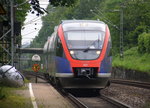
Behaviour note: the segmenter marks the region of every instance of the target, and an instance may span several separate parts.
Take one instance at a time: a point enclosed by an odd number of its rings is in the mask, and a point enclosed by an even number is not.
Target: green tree
[[[135,1],[131,1],[125,2],[124,17],[124,35],[125,45],[130,45],[130,47],[135,46],[137,46],[138,35],[144,32],[144,31],[148,31],[150,28],[150,21],[149,23],[150,17],[150,2],[147,1],[149,0],[133,0]]]
[[[120,39],[120,14],[120,9],[122,9],[124,14],[123,19],[124,19],[123,23],[124,39],[124,49],[127,49],[137,45],[138,41],[138,37],[141,33],[146,32],[150,29],[149,24],[150,26],[150,8],[148,0],[132,0],[134,1],[127,0],[129,1],[123,0],[91,0],[77,0],[74,5],[70,6],[71,7],[61,6],[57,6],[54,10],[53,8],[53,6],[49,5],[48,9],[49,13],[48,15],[43,17],[43,26],[39,33],[38,38],[37,36],[33,42],[33,43],[38,45],[33,45],[42,47],[44,42],[46,41],[48,36],[50,36],[53,31],[54,27],[54,26],[58,25],[61,21],[61,20],[70,19],[93,19],[95,20],[100,19],[100,20],[105,22],[109,26],[111,34],[113,46],[113,52],[117,53],[118,51],[119,53]],[[50,11],[51,10],[53,10],[54,11]]]
[[[138,51],[141,53],[150,53],[150,33],[145,33],[147,32],[140,34],[138,38]]]
[[[89,0],[79,0],[78,4],[73,8],[72,12],[73,14],[72,13],[72,18],[77,19],[93,19],[91,18],[95,16],[91,11],[95,10],[94,11],[97,9],[94,7],[98,7],[98,6],[101,1],[97,0],[91,0],[93,1]]]
[[[28,2],[24,3],[25,2],[25,0],[16,0],[16,3],[15,3],[17,5],[18,4],[18,7],[15,8],[16,11],[15,15],[16,14],[16,19],[17,21],[21,21],[23,23],[25,19],[25,17],[27,15],[27,12],[30,9],[30,5],[28,4]],[[19,4],[22,4],[22,5],[19,6]],[[22,4],[23,2],[24,4]],[[18,11],[17,8],[18,8]],[[20,9],[20,10],[19,10]]]

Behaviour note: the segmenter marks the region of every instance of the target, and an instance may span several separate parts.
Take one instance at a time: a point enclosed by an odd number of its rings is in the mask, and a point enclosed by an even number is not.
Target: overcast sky
[[[40,29],[41,29],[42,25],[41,17],[43,16],[36,16],[36,14],[28,13],[27,17],[26,15],[26,21],[25,19],[24,26],[23,26],[21,31],[22,37],[22,45],[25,44],[30,43],[33,39],[33,37],[34,39],[36,35],[37,36]],[[46,9],[46,7],[47,7],[49,2],[47,1],[49,0],[39,0],[40,2],[40,6]]]

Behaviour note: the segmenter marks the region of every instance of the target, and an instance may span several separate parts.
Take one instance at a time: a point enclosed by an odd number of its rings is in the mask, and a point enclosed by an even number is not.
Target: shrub
[[[146,26],[142,25],[140,25],[136,27],[135,30],[129,33],[129,41],[131,42],[131,46],[137,46],[138,42],[138,36],[142,33],[147,31],[146,28],[147,30]]]
[[[145,47],[144,46],[144,38],[143,38],[145,33],[143,33],[139,35],[138,40],[138,52],[141,53],[145,53],[146,51]]]
[[[141,53],[150,53],[150,33],[143,33],[139,35],[138,40],[138,51]]]
[[[150,53],[150,33],[146,33],[144,36],[144,47],[146,48],[146,52],[149,53]]]

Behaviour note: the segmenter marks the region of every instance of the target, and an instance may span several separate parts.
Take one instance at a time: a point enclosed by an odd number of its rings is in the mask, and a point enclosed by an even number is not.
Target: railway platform
[[[39,80],[39,78],[37,83],[28,83],[25,85],[29,88],[25,90],[27,91],[22,90],[24,91],[19,91],[23,94],[30,97],[30,99],[29,97],[31,103],[32,103],[33,108],[74,108],[74,106],[64,97],[55,90],[50,84],[43,80]]]

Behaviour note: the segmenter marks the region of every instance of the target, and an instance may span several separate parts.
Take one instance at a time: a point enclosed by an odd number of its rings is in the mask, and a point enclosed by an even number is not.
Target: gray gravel
[[[101,89],[101,93],[107,96],[109,96],[118,100],[124,103],[125,103],[133,108],[150,108],[150,91],[149,89],[145,89],[136,87],[123,85],[117,84],[111,84],[110,87],[106,88],[102,90]]]

